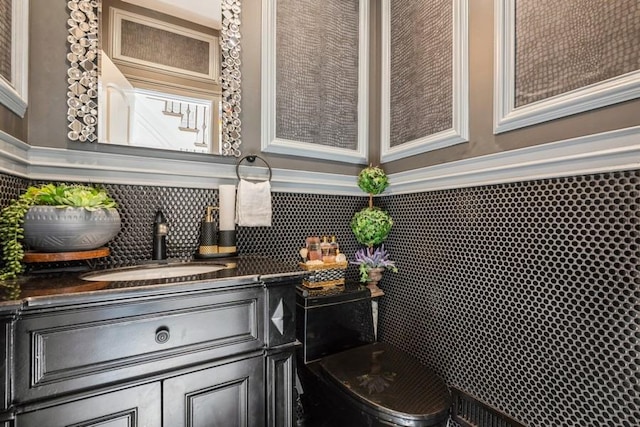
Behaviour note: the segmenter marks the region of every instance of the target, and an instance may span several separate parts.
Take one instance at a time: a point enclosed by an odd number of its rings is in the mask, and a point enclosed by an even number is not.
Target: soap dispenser
[[[166,248],[167,248],[166,239],[168,232],[168,226],[166,222],[166,219],[162,211],[158,210],[156,214],[153,226],[152,260],[163,260],[167,259]]]
[[[199,257],[204,258],[218,253],[217,230],[216,224],[214,221],[213,211],[218,208],[211,206],[207,206],[206,213],[201,225],[200,242],[197,255]]]

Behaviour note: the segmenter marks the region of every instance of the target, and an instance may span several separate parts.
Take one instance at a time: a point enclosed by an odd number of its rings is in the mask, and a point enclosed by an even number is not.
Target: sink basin
[[[164,265],[145,266],[124,268],[110,271],[93,273],[82,276],[82,280],[93,281],[125,281],[146,280],[161,279],[195,275],[208,273],[218,271],[228,267],[223,264],[168,264]]]

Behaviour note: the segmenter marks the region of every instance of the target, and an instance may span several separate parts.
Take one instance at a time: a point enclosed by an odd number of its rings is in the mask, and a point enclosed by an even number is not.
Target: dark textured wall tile
[[[387,197],[381,201],[396,221],[388,242],[400,270],[398,274],[386,274],[381,286],[387,294],[381,301],[380,337],[419,357],[453,384],[530,426],[640,426],[640,349],[638,330],[640,291],[638,287],[640,244],[640,171],[603,174]]]

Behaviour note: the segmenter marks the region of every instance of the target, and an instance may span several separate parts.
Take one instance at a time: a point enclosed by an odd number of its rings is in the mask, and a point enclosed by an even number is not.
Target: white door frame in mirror
[[[261,124],[261,149],[266,152],[360,164],[366,163],[368,158],[368,116],[369,56],[369,20],[370,0],[359,0],[358,57],[358,104],[357,108],[358,120],[358,133],[356,149],[349,149],[279,138],[276,135],[276,34],[277,0],[263,0],[262,5],[262,81]]]
[[[452,0],[453,39],[452,64],[452,127],[448,129],[391,147],[391,32],[391,0],[382,0],[382,47],[381,130],[381,162],[387,162],[442,148],[462,143],[467,142],[469,137],[469,132],[468,45],[468,0]]]
[[[640,70],[624,74],[604,81],[580,88],[520,107],[515,108],[515,74],[516,7],[515,0],[495,0],[494,6],[495,14],[495,37],[496,41],[494,83],[494,133],[500,133],[552,120],[640,97]]]
[[[11,76],[0,75],[0,104],[2,104],[19,116],[24,117],[27,108],[28,86],[28,9],[29,7],[28,0],[13,0],[11,3],[12,7],[11,14],[11,34],[8,34],[11,46]]]
[[[98,12],[101,0],[69,0],[67,3],[70,15],[67,59],[70,65],[68,71],[67,116],[69,123],[68,138],[73,141],[90,142],[97,142],[98,52]],[[220,42],[221,47],[222,128],[221,155],[240,157],[241,140],[241,117],[240,26],[241,0],[223,0],[221,4],[222,21]]]

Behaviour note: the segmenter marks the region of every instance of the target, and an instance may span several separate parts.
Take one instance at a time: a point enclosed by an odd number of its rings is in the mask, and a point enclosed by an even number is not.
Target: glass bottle
[[[320,246],[320,237],[308,237],[306,240],[306,247],[308,251],[307,255],[310,261],[318,260],[322,260],[322,254]]]
[[[336,235],[332,236],[330,244],[330,256],[334,256],[333,257],[335,261],[335,257],[340,253],[339,248],[339,246],[336,240]]]
[[[335,261],[335,256],[331,257],[330,253],[331,247],[330,243],[328,241],[328,237],[324,236],[320,245],[322,253],[322,258],[323,262],[327,263],[331,263]]]

